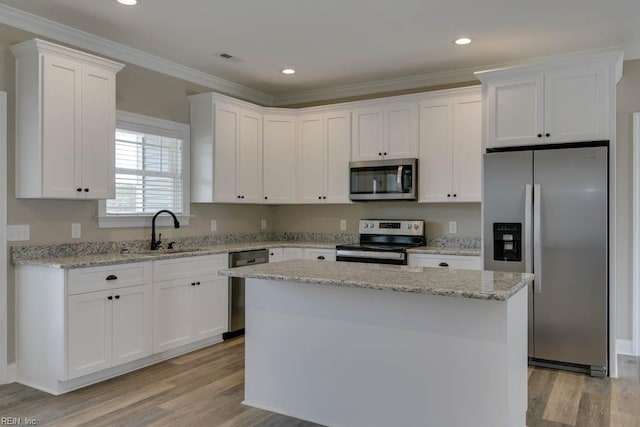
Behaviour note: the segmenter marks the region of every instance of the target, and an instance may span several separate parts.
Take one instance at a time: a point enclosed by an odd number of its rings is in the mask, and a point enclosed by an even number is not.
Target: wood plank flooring
[[[244,389],[244,339],[238,338],[73,392],[57,397],[17,384],[0,386],[0,417],[20,417],[24,426],[27,418],[34,420],[38,426],[159,426],[194,425],[224,427],[249,426],[278,427],[310,427],[319,425],[241,405]],[[569,426],[588,427],[627,426],[640,427],[640,358],[621,357],[619,361],[620,379],[594,379],[584,375],[536,367],[529,369],[529,403],[527,422],[529,427],[552,427]]]

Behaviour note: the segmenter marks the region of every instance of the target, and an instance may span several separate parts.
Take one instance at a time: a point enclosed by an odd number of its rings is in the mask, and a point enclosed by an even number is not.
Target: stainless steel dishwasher
[[[245,278],[229,277],[229,288],[228,293],[229,297],[228,308],[229,306],[228,315],[229,331],[223,334],[223,339],[227,339],[244,334],[245,322]],[[267,248],[266,249],[253,250],[229,253],[229,268],[268,263],[269,257]]]

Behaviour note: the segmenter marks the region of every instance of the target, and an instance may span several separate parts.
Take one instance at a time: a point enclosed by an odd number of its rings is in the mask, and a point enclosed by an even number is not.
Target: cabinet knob
[[[108,300],[112,300],[113,298],[113,296],[108,296],[107,298]]]
[[[244,199],[245,197],[246,196],[242,195],[241,198]]]
[[[109,281],[116,280],[119,278],[115,275],[108,275],[105,280]]]
[[[326,199],[328,197],[324,196],[323,195],[323,199]]]
[[[325,257],[321,255],[316,257],[318,258],[316,259],[321,260],[325,260]]]
[[[89,188],[84,188],[84,192],[89,192]]]
[[[382,156],[382,152],[379,152],[378,155],[381,156]]]
[[[385,152],[382,154],[386,156],[387,154],[387,152]]]
[[[546,133],[545,135],[546,137],[550,137],[551,136],[550,133]]]
[[[270,256],[274,256],[274,253],[270,253]]]
[[[538,134],[537,135],[538,138],[542,138],[542,134],[540,133]]]
[[[318,196],[318,199],[322,199],[322,196]]]
[[[237,195],[237,198],[239,199],[242,197],[239,195]]]
[[[451,194],[447,194],[447,197],[451,197]]]
[[[457,194],[453,194],[454,199],[456,196],[457,198]]]
[[[195,285],[200,286],[201,283],[199,281],[195,283],[197,284]]]
[[[266,196],[264,196],[264,199],[266,200],[269,198]]]
[[[82,192],[82,188],[77,188],[77,192]]]
[[[449,267],[448,263],[444,262],[440,262],[442,263],[439,263],[439,267]]]
[[[191,286],[196,286],[195,282],[193,282],[192,281]]]
[[[120,299],[120,295],[116,295],[115,298],[116,299]]]

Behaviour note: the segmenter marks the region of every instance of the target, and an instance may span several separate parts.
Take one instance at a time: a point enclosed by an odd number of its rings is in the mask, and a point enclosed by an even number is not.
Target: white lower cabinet
[[[437,267],[476,270],[481,270],[481,256],[451,255],[427,254],[414,254],[410,253],[408,259],[408,266],[425,267]]]
[[[152,315],[152,288],[150,284],[72,295],[68,297],[68,344],[67,379],[75,378],[151,355],[152,351],[151,319]]]
[[[164,260],[154,262],[154,300],[153,307],[154,319],[153,323],[154,339],[153,349],[155,353],[161,352],[224,333],[228,330],[228,279],[217,275],[218,270],[227,267],[227,254],[218,255]]]
[[[283,256],[282,260],[284,260],[303,259],[303,248],[283,248]]]
[[[284,253],[283,248],[270,248],[269,251],[269,263],[283,261],[284,257]]]

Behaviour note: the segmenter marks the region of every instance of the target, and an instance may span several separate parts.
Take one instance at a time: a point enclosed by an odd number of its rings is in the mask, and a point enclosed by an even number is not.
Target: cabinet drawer
[[[155,261],[153,268],[153,277],[154,281],[162,281],[202,275],[205,274],[217,274],[217,270],[227,268],[228,262],[228,254],[219,254],[221,255],[199,256],[171,259]]]
[[[306,248],[304,251],[304,258],[312,260],[321,260],[336,261],[336,251],[332,249],[316,249]]]
[[[443,256],[439,255],[423,254],[409,254],[408,264],[411,266],[430,267],[445,267],[461,269],[480,270],[481,268],[481,259],[477,256],[459,256],[447,255]]]
[[[93,267],[68,270],[68,286],[67,291],[68,295],[125,287],[143,284],[151,282],[151,262],[124,264],[109,266]]]

